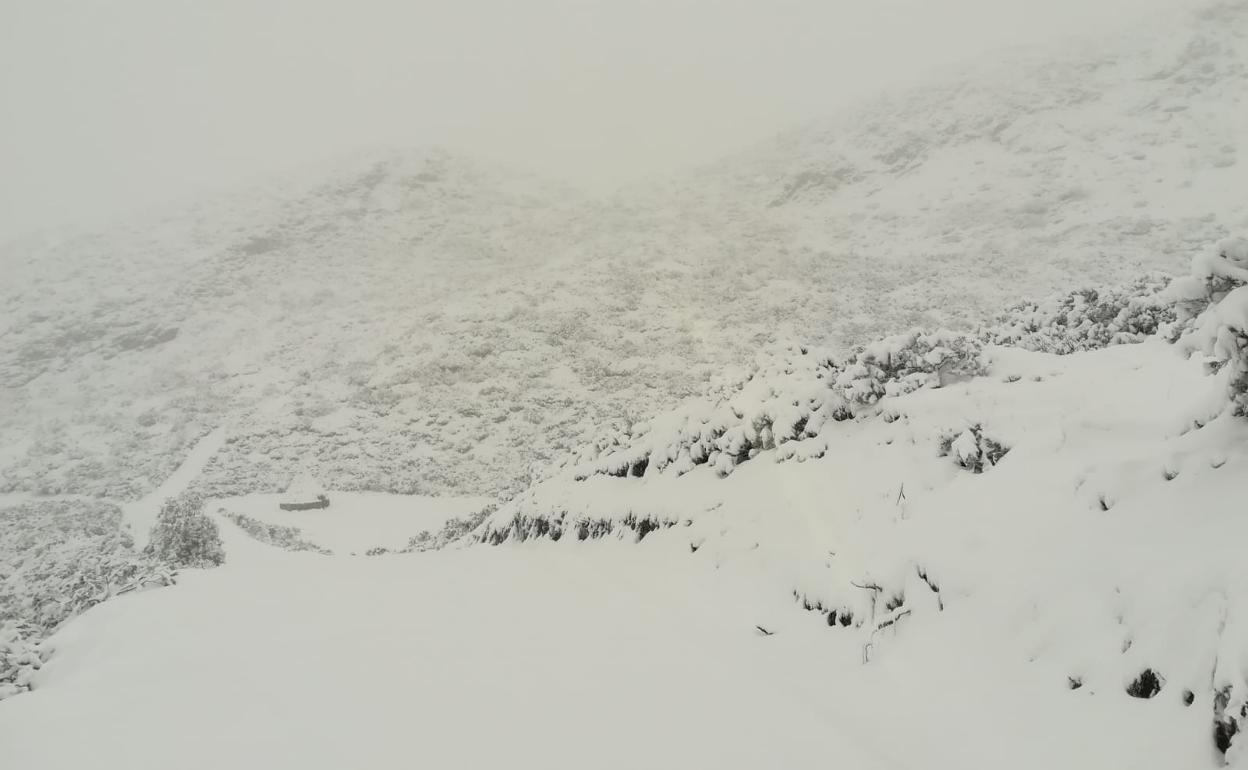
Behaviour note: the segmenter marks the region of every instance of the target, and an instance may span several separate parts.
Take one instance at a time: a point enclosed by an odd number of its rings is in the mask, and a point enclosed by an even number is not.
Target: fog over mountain
[[[107,222],[121,215],[199,192],[227,190],[283,170],[369,148],[437,144],[598,192],[705,162],[800,122],[832,112],[882,87],[928,79],[947,65],[970,62],[982,54],[1074,36],[1100,37],[1157,9],[1182,9],[1181,0],[1055,0],[950,0],[937,4],[910,0],[755,3],[706,0],[615,2],[611,0],[457,1],[225,0],[208,4],[144,0],[89,5],[69,0],[19,0],[0,7],[0,178],[0,237],[46,225]]]

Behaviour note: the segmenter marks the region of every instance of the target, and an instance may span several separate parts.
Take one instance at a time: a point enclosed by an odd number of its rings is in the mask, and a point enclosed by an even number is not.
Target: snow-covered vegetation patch
[[[765,351],[751,370],[716,379],[703,400],[692,400],[654,418],[609,426],[598,438],[561,458],[554,467],[575,467],[578,478],[602,475],[624,478],[668,471],[680,475],[706,463],[722,476],[765,451],[776,449],[775,459],[804,461],[822,455],[824,442],[814,441],[838,422],[880,416],[889,421],[896,416],[887,407],[888,400],[922,388],[946,386],[987,372],[984,345],[1007,346],[1048,353],[1064,354],[1144,341],[1154,335],[1176,336],[1180,328],[1173,295],[1164,291],[1170,280],[1164,276],[1150,276],[1122,286],[1057,294],[1044,301],[1018,304],[973,335],[944,331],[915,330],[858,346],[845,357],[796,345]],[[985,448],[989,466],[1004,453],[1000,446]]]
[[[655,418],[610,431],[604,437],[564,459],[581,480],[595,475],[636,478],[655,473],[683,474],[706,464],[722,477],[765,451],[780,449],[777,458],[803,460],[821,455],[823,443],[815,440],[839,422],[879,412],[877,405],[885,396],[897,396],[924,387],[937,387],[980,374],[985,370],[979,341],[962,333],[913,331],[856,348],[843,362],[827,352],[794,345],[766,353],[752,371],[716,382],[707,398],[689,402]]]
[[[997,465],[1008,452],[1010,448],[985,433],[981,425],[975,424],[963,429],[950,431],[941,436],[939,444],[939,457],[950,457],[955,464],[964,469],[980,474],[986,469]]]
[[[1120,287],[1081,290],[1052,296],[1045,300],[1020,303],[1010,308],[982,332],[985,342],[1043,352],[1062,354],[1102,348],[1109,345],[1139,342],[1161,331],[1176,320],[1174,301],[1163,294],[1171,279],[1165,274],[1154,274]]]
[[[0,508],[0,697],[27,689],[32,671],[38,668],[45,653],[37,645],[64,622],[110,597],[149,587],[173,583],[172,567],[135,551],[118,507],[107,502],[84,499],[32,500]]]
[[[221,508],[218,512],[255,540],[290,551],[310,551],[326,555],[333,555],[331,551],[307,540],[301,530],[297,527],[266,523],[241,513],[231,512]]]
[[[676,521],[653,516],[630,513],[619,519],[609,518],[594,519],[582,517],[570,518],[566,511],[552,516],[541,515],[530,517],[519,513],[510,520],[502,522],[500,526],[488,524],[476,535],[483,542],[498,545],[508,541],[523,542],[530,539],[547,539],[558,542],[565,534],[579,541],[594,540],[610,537],[623,538],[627,536],[634,542],[639,542],[652,532],[676,526]]]
[[[28,623],[7,620],[0,623],[0,700],[28,691],[35,675],[46,660],[48,655],[37,642],[43,635]]]
[[[408,544],[397,552],[401,553],[416,553],[441,549],[453,543],[461,543],[477,532],[484,523],[497,509],[497,504],[491,503],[466,516],[455,516],[447,519],[437,531],[426,530],[409,539]],[[386,553],[390,549],[381,549]]]
[[[1229,408],[1236,416],[1248,417],[1248,239],[1231,239],[1221,243],[1215,253],[1198,256],[1194,261],[1192,274],[1175,282],[1172,294],[1185,317],[1191,319],[1192,332],[1182,340],[1182,346],[1190,352],[1201,352],[1211,370],[1218,373],[1224,385]]]

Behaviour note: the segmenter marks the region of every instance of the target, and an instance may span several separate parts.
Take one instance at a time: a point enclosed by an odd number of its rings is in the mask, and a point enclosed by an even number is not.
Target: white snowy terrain
[[[30,237],[0,250],[0,768],[654,767],[1055,768],[1248,768],[1248,321],[1247,242],[1248,138],[1248,0],[1230,0],[1164,19],[1139,19],[1122,37],[1036,52],[885,97],[680,177],[597,199],[431,149],[367,157],[108,233]],[[283,511],[280,502],[323,497],[329,507]]]
[[[1197,429],[1191,421],[1225,400],[1225,382],[1159,339],[1061,356],[1000,347],[987,349],[982,376],[877,400],[853,419],[831,422],[816,436],[757,451],[725,477],[709,462],[687,471],[591,476],[571,467],[499,509],[480,532],[442,551],[353,557],[290,552],[257,543],[221,518],[229,559],[215,571],[183,571],[175,587],[115,599],[89,612],[54,637],[32,693],[0,702],[0,760],[22,768],[163,767],[176,755],[180,767],[406,767],[414,754],[436,767],[814,767],[833,761],[859,768],[1214,768],[1224,761],[1214,742],[1215,723],[1243,703],[1248,574],[1242,558],[1248,481],[1248,422],[1228,412]],[[989,463],[984,436],[1009,449]]]

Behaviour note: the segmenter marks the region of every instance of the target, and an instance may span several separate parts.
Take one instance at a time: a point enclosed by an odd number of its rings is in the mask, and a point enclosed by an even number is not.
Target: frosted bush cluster
[[[649,472],[683,473],[707,463],[722,477],[764,451],[783,448],[780,459],[804,460],[822,453],[814,443],[807,450],[794,445],[819,435],[830,424],[877,412],[880,399],[981,374],[984,370],[980,343],[972,336],[946,331],[929,332],[916,330],[858,347],[843,361],[827,352],[793,345],[766,353],[753,370],[733,380],[715,384],[708,399],[688,402],[647,422],[638,422],[622,430],[617,426],[564,464],[578,466],[578,478],[600,475],[641,477]]]
[[[290,551],[310,551],[332,556],[332,551],[307,540],[299,527],[270,524],[240,513],[230,512],[221,509],[219,513],[234,523],[244,532],[257,541]]]
[[[44,661],[44,654],[31,638],[35,631],[29,625],[10,621],[0,624],[0,700],[29,690],[33,676],[41,667]]]
[[[979,340],[967,335],[947,331],[927,332],[915,330],[905,334],[892,336],[858,348],[853,357],[842,369],[835,382],[836,388],[845,399],[856,404],[871,405],[884,396],[902,395],[925,386],[940,386],[952,381],[982,374],[984,370]]]
[[[1141,342],[1155,335],[1171,341],[1191,330],[1201,315],[1201,330],[1188,338],[1221,365],[1230,362],[1227,377],[1239,414],[1248,410],[1248,375],[1244,369],[1248,304],[1236,294],[1221,302],[1248,277],[1248,241],[1224,242],[1216,257],[1198,256],[1195,276],[1173,282],[1165,275],[1151,274],[1124,285],[1075,291],[1015,305],[973,334],[915,330],[857,347],[845,357],[796,345],[766,352],[751,370],[712,384],[705,399],[690,401],[651,419],[613,422],[543,472],[543,476],[573,466],[579,479],[591,476],[640,477],[648,473],[672,472],[679,475],[707,463],[722,477],[765,450],[777,449],[776,460],[803,460],[822,455],[820,442],[799,443],[819,435],[830,423],[880,414],[880,401],[925,387],[938,387],[986,372],[983,345],[1011,346],[1039,352],[1066,354]],[[1220,301],[1216,317],[1205,312],[1214,298]]]
[[[0,697],[26,689],[31,675],[38,667],[38,644],[62,623],[108,598],[136,590],[173,583],[173,574],[164,566],[134,551],[132,540],[125,530],[120,509],[109,503],[91,500],[32,501],[0,510]]]
[[[981,426],[977,424],[960,431],[955,430],[942,435],[939,444],[939,456],[950,457],[955,464],[974,473],[982,473],[988,468],[995,466],[1008,453],[1009,448],[992,437],[985,434]]]
[[[981,332],[985,343],[1017,347],[1032,351],[1061,354],[1104,348],[1110,345],[1135,343],[1159,332],[1176,320],[1175,304],[1163,293],[1171,279],[1163,274],[1152,274],[1122,286],[1097,289],[1088,289],[1053,295],[1044,300],[1022,302],[1010,308]]]
[[[1203,354],[1212,370],[1225,380],[1228,405],[1233,414],[1243,417],[1248,416],[1248,239],[1236,238],[1221,242],[1215,252],[1199,255],[1194,259],[1191,274],[1174,282],[1169,293],[1175,302],[1181,319],[1190,320],[1191,331],[1179,342],[1187,352]]]
[[[453,517],[445,522],[437,532],[423,531],[410,539],[406,546],[399,551],[403,553],[415,553],[439,549],[477,530],[486,519],[497,510],[497,505],[492,503],[474,513],[463,517]]]

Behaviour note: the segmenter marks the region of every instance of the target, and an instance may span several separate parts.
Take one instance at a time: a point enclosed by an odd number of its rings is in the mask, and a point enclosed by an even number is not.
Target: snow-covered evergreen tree
[[[175,567],[208,567],[220,565],[226,559],[217,524],[203,512],[204,502],[202,497],[193,493],[166,500],[159,513],[146,550],[154,557]]]

